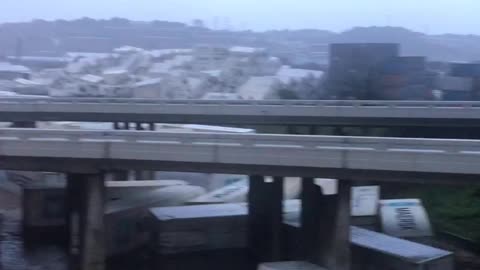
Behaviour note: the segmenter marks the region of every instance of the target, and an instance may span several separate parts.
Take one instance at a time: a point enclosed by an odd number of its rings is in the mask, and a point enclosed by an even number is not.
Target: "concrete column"
[[[155,172],[153,171],[147,171],[139,170],[135,170],[134,173],[134,180],[155,180]]]
[[[67,193],[68,206],[69,210],[68,216],[70,257],[70,269],[79,270],[103,270],[105,267],[105,259],[106,255],[105,248],[105,240],[104,217],[106,196],[105,191],[105,182],[102,174],[74,174],[68,176]]]
[[[74,174],[68,174],[67,177],[66,200],[66,220],[68,235],[69,265],[69,270],[80,270],[80,261],[81,239],[80,235],[81,225],[80,218],[82,210],[82,206],[81,202],[84,192],[84,185],[82,185],[83,177],[82,175]]]
[[[101,270],[105,269],[106,250],[105,249],[106,242],[105,237],[105,229],[104,218],[106,198],[106,190],[103,175],[99,174],[97,175],[89,175],[85,177],[85,196],[83,201],[85,212],[82,219],[82,229],[81,233],[82,237],[81,261],[82,270]]]
[[[143,131],[144,129],[142,125],[142,123],[138,122],[136,124],[135,122],[135,127],[137,131]]]
[[[338,194],[334,195],[322,195],[321,188],[315,185],[313,179],[303,179],[302,204],[302,213],[301,217],[302,221],[302,240],[305,241],[305,259],[317,264],[327,269],[338,270],[350,270],[350,195],[351,183],[346,180],[340,180],[338,186]]]
[[[112,172],[111,172],[113,180],[116,181],[128,181],[129,179],[129,172],[126,170],[116,170]]]
[[[282,228],[283,190],[283,178],[279,177],[275,177],[273,182],[265,182],[264,176],[250,176],[250,187],[248,197],[249,207],[248,224],[249,246],[252,253],[260,262],[274,261],[278,261],[282,259],[282,236],[281,232]]]
[[[302,203],[300,221],[301,224],[300,237],[301,248],[302,260],[314,262],[316,261],[316,254],[318,242],[320,241],[317,227],[320,222],[320,215],[318,212],[318,206],[321,204],[322,192],[321,186],[315,185],[313,178],[304,178],[302,181],[301,204]]]
[[[156,129],[155,123],[148,123],[149,127],[150,132],[151,131],[155,131]]]
[[[142,175],[143,180],[155,180],[155,172],[153,171],[144,171],[143,170]]]
[[[128,181],[129,177],[129,171],[125,170],[116,170],[111,172],[111,179],[114,181]],[[129,130],[129,123],[127,122],[122,122],[124,123],[118,122],[114,122],[114,129],[117,130]]]
[[[290,125],[288,125],[287,128],[287,134],[297,134],[297,131],[296,126]]]

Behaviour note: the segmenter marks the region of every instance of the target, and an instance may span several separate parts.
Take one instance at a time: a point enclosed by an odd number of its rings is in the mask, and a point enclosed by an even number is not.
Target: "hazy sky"
[[[96,18],[124,17],[137,20],[169,20],[185,22],[189,22],[194,18],[203,19],[209,27],[215,26],[237,29],[251,28],[256,30],[275,29],[282,29],[315,28],[341,31],[356,26],[388,25],[401,26],[428,33],[445,33],[480,34],[480,1],[476,0],[0,0],[2,4],[0,15],[0,22],[30,20],[34,18],[51,19],[63,18],[68,19],[86,16]]]

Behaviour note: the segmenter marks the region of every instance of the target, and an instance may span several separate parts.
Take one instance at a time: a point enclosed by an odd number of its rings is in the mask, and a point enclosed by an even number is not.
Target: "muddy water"
[[[68,259],[65,247],[59,244],[49,244],[44,242],[36,245],[26,244],[23,238],[22,233],[21,216],[19,210],[0,210],[0,215],[4,216],[0,220],[0,270],[68,270]],[[244,251],[234,250],[236,251],[228,251],[208,252],[196,254],[177,256],[169,258],[160,258],[152,256],[147,252],[136,253],[109,260],[107,266],[107,270],[155,270],[159,269],[172,270],[214,270],[218,269],[245,270],[251,270],[256,269],[256,265],[248,260]]]
[[[2,212],[3,216],[3,221],[1,226],[0,239],[0,269],[5,270],[67,270],[67,264],[66,255],[61,246],[50,244],[43,244],[40,246],[26,246],[21,233],[22,229],[20,216],[20,212],[17,210],[8,210]]]

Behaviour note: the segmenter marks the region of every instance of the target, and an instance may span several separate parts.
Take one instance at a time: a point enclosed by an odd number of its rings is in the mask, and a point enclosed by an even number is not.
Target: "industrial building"
[[[400,49],[399,44],[379,43],[354,44],[347,43],[343,44],[331,44],[330,49],[330,60],[328,84],[329,96],[340,99],[365,99],[410,100],[427,100],[432,98],[433,83],[426,68],[426,61],[425,57],[400,56]]]

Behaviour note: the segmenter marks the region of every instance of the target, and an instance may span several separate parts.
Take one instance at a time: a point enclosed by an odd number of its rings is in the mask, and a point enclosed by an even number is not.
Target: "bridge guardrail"
[[[294,100],[176,100],[154,99],[122,98],[48,98],[26,97],[22,98],[14,97],[1,97],[0,104],[69,104],[126,104],[149,105],[204,105],[231,105],[268,106],[298,106],[321,107],[373,107],[410,108],[480,108],[480,101],[385,101],[363,100]]]

